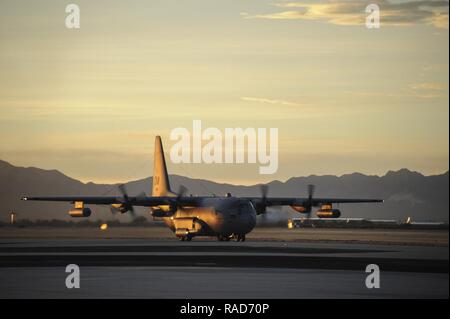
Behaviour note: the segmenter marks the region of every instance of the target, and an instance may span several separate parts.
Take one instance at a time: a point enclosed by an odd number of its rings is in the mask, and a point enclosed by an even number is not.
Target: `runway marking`
[[[85,255],[12,255],[0,258],[0,267],[40,267],[63,266],[73,263],[83,266],[172,266],[184,267],[203,263],[214,263],[218,266],[225,267],[246,267],[269,268],[295,268],[360,270],[364,270],[367,264],[375,263],[379,265],[382,270],[389,271],[412,272],[443,273],[448,273],[448,260],[428,260],[401,258],[348,257],[304,256],[287,256],[251,255]]]

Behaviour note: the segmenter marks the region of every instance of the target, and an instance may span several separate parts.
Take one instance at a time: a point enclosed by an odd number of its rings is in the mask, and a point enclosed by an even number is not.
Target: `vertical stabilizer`
[[[153,183],[152,196],[171,196],[172,194],[169,181],[165,159],[161,138],[160,136],[156,136],[155,140],[154,153],[154,162],[153,179]]]

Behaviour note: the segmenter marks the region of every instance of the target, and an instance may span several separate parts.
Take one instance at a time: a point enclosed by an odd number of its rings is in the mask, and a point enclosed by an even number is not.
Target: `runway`
[[[231,242],[197,241],[182,243],[174,240],[152,241],[136,239],[76,239],[66,240],[33,239],[1,239],[0,244],[0,298],[311,298],[448,298],[448,247],[401,246],[333,243],[313,243],[254,241],[241,243]],[[67,289],[65,285],[65,266],[69,264],[76,264],[80,267],[81,279],[81,289]],[[381,289],[368,289],[365,285],[366,276],[365,269],[368,264],[377,264],[381,271]]]

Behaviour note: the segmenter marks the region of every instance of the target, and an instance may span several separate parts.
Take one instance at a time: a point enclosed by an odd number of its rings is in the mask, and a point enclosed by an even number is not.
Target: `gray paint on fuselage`
[[[201,232],[191,234],[194,236],[212,236],[238,234],[247,234],[256,226],[256,212],[251,202],[247,200],[233,197],[219,198],[205,198],[200,201],[198,207],[187,208],[181,208],[171,217],[167,217],[162,220],[169,226],[172,231],[176,230],[175,224],[177,219],[190,218],[197,222],[201,225]]]

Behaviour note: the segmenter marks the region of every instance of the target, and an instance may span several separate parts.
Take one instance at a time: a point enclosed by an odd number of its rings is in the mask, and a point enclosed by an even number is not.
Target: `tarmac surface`
[[[448,253],[448,247],[358,244],[344,243],[309,243],[270,241],[223,242],[200,240],[189,242],[181,242],[174,240],[113,239],[0,239],[0,298],[449,298]],[[66,277],[65,266],[76,263],[80,268],[80,289],[68,289],[65,284]],[[368,274],[365,270],[368,264],[377,264],[380,269],[380,288],[368,289],[365,284]]]

